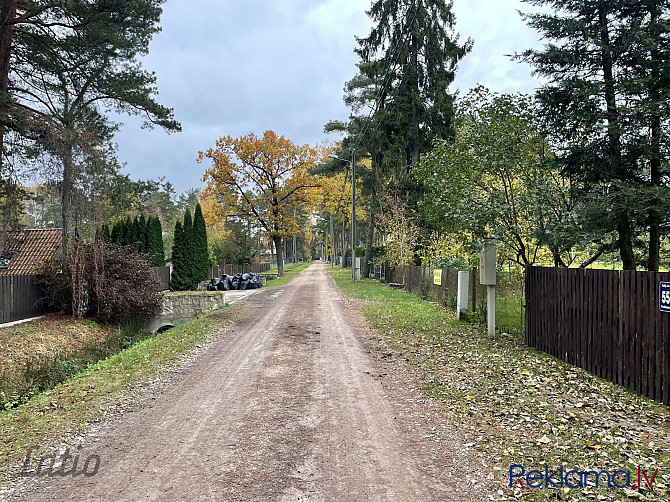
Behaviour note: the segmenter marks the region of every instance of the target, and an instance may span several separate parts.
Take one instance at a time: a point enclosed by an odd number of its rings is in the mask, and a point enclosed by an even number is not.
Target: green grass
[[[29,448],[57,443],[67,434],[83,432],[88,424],[102,419],[107,410],[124,401],[138,388],[154,379],[162,368],[191,352],[196,345],[212,337],[234,321],[244,307],[235,305],[205,315],[195,320],[140,342],[127,349],[93,365],[51,390],[38,395],[25,404],[0,413],[0,482],[7,479],[13,471],[12,466],[20,464]]]
[[[313,263],[312,261],[308,262],[302,262],[295,264],[286,264],[284,267],[284,275],[276,279],[271,280],[266,283],[268,287],[282,286],[286,284],[294,277]],[[274,269],[270,269],[267,273],[277,273],[277,268],[275,267]]]
[[[670,486],[670,409],[524,345],[521,332],[503,333],[494,339],[488,338],[481,324],[457,322],[452,312],[412,294],[390,289],[374,280],[365,280],[352,284],[348,270],[328,269],[344,293],[364,301],[362,307],[365,316],[390,347],[409,359],[423,381],[425,394],[444,402],[444,416],[461,431],[465,441],[471,443],[482,464],[482,476],[491,475],[499,484],[503,499],[544,501],[611,500],[631,500],[622,489],[570,489],[566,492],[509,488],[509,467],[514,464],[524,465],[528,469],[544,469],[545,464],[552,470],[564,465],[566,469],[629,470],[635,474],[639,463],[650,475],[659,468],[653,490],[642,489],[648,500],[667,500]]]

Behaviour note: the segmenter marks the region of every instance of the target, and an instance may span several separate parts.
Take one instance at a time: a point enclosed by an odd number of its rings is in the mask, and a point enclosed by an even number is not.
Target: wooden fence
[[[162,267],[151,267],[153,272],[155,273],[161,282],[162,290],[169,290],[170,288],[171,266],[164,266]]]
[[[407,291],[419,295],[423,298],[427,298],[451,309],[456,309],[456,303],[458,276],[458,269],[442,268],[440,275],[440,285],[435,285],[434,267],[407,266],[403,267],[390,267],[386,262],[379,267],[371,268],[371,275],[387,283],[394,283],[403,284]],[[479,276],[478,269],[474,268],[470,271],[469,300],[468,311],[473,312],[484,312],[486,304],[486,287],[479,284]]]
[[[217,265],[210,267],[210,279],[224,275],[234,275],[238,273],[265,273],[273,266],[269,263],[253,263],[255,264],[241,265],[235,264]]]
[[[670,281],[670,273],[545,268],[529,267],[526,271],[526,340],[527,344],[606,379],[660,402],[670,405],[670,313],[659,310],[660,281]]]
[[[0,276],[0,323],[10,322],[43,315],[51,311],[49,307],[44,301],[46,295],[43,286],[37,283],[35,275],[19,275],[15,276]]]

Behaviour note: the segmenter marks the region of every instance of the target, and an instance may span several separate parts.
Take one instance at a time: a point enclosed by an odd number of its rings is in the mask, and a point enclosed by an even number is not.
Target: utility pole
[[[355,251],[355,214],[356,194],[355,196],[356,188],[355,165],[355,152],[352,148],[350,160],[351,161],[352,181],[352,210],[351,233],[352,264],[352,282],[355,282],[355,270],[356,266]]]
[[[334,267],[335,253],[334,233],[333,224],[333,218],[331,213],[330,218],[330,233],[331,253],[330,252],[331,260],[331,268]]]

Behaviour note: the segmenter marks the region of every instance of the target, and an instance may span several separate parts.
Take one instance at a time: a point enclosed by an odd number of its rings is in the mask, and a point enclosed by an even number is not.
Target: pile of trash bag
[[[207,291],[219,291],[238,290],[257,289],[262,287],[262,282],[256,273],[239,273],[232,276],[224,274],[219,278],[212,278],[207,287]]]

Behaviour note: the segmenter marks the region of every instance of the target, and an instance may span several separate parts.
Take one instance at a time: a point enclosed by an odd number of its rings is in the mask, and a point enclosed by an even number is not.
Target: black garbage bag
[[[251,279],[248,284],[247,289],[257,289],[261,287],[262,287],[262,283],[259,280],[255,279]]]
[[[231,289],[234,290],[238,290],[241,280],[242,274],[238,273],[233,276],[231,283]]]
[[[249,281],[247,280],[241,279],[238,288],[240,290],[246,290],[248,287]]]
[[[221,291],[226,291],[230,289],[230,278],[225,273],[222,277],[221,275],[220,281],[218,284],[218,290]]]
[[[207,290],[210,291],[217,291],[221,281],[219,278],[212,278],[210,282],[207,286]]]
[[[247,275],[251,276],[250,277],[247,287],[247,289],[257,289],[261,287],[262,287],[262,282],[259,277],[257,273],[252,273]]]
[[[241,278],[242,278],[242,280],[248,281],[252,278],[252,274],[248,273],[244,273]]]

